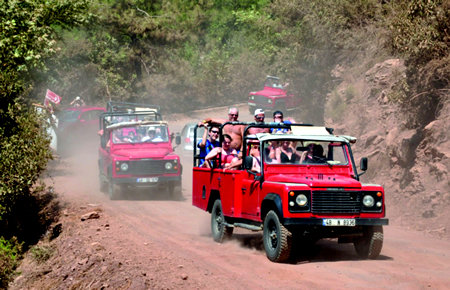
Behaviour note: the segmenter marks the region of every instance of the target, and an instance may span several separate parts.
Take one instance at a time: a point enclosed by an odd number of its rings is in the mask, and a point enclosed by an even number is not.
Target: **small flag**
[[[49,101],[55,104],[59,104],[61,100],[61,97],[55,93],[48,89],[47,88],[46,97],[45,95],[44,105],[47,106]]]

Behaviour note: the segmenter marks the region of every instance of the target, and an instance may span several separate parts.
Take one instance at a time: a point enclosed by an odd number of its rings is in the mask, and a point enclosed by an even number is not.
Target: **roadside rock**
[[[87,213],[81,216],[81,221],[84,221],[90,219],[99,219],[100,217],[99,213],[97,211],[94,211]]]

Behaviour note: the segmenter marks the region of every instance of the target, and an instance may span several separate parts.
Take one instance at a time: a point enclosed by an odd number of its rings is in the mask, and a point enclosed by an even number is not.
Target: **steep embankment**
[[[336,134],[351,134],[360,137],[353,150],[358,160],[362,156],[369,156],[369,170],[361,179],[366,182],[374,182],[384,185],[387,195],[387,213],[392,223],[425,231],[431,234],[449,239],[450,235],[450,221],[447,214],[450,209],[450,190],[448,175],[450,168],[450,143],[448,131],[450,120],[450,102],[449,98],[443,103],[435,119],[419,128],[411,129],[405,110],[393,98],[392,89],[395,84],[405,79],[405,66],[400,59],[388,59],[375,65],[363,74],[357,76],[344,67],[335,70],[334,74],[341,82],[335,91],[328,96],[326,107],[326,125],[336,128]]]

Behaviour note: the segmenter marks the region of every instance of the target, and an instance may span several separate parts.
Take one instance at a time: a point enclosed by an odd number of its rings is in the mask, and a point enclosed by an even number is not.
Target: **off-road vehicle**
[[[385,192],[381,185],[361,183],[360,177],[367,169],[368,163],[367,158],[361,158],[359,174],[352,154],[351,143],[357,141],[355,137],[334,135],[330,128],[298,124],[260,125],[244,123],[226,123],[220,127],[239,124],[247,126],[245,132],[252,127],[289,129],[289,133],[281,134],[259,133],[255,135],[244,135],[242,165],[236,169],[225,169],[219,160],[212,162],[212,168],[197,167],[200,159],[198,150],[194,150],[193,185],[192,201],[194,206],[211,213],[211,228],[213,239],[218,242],[231,237],[234,227],[240,227],[255,231],[263,231],[263,242],[267,258],[275,262],[286,262],[291,256],[291,251],[305,241],[313,242],[323,238],[337,238],[340,243],[353,243],[357,254],[363,258],[376,259],[381,252],[383,241],[383,225],[388,225],[388,220],[385,216]],[[256,144],[259,148],[260,156],[259,171],[252,171],[256,160],[249,153]]]
[[[170,198],[179,198],[181,194],[181,181],[182,167],[179,156],[173,152],[172,142],[175,137],[176,144],[180,144],[180,137],[169,133],[168,123],[161,120],[161,116],[155,112],[142,111],[133,113],[109,112],[102,115],[100,119],[100,129],[101,140],[99,150],[99,169],[100,187],[102,191],[108,192],[111,199],[118,199],[121,193],[125,194],[128,189],[140,187],[149,189],[147,193],[166,192]]]
[[[262,109],[265,111],[269,111],[273,112],[277,110],[284,112],[292,110],[297,109],[300,103],[300,100],[292,94],[288,92],[287,86],[282,84],[278,77],[271,76],[267,76],[264,86],[262,90],[249,93],[248,100],[249,111],[252,115],[256,109]]]

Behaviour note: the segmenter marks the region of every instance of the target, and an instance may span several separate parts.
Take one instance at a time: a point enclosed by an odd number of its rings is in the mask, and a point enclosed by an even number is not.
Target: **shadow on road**
[[[353,261],[363,260],[356,254],[353,244],[349,243],[343,244],[338,244],[336,239],[322,239],[316,243],[300,241],[292,245],[291,257],[288,263],[293,264],[328,262]],[[242,234],[233,234],[231,240],[236,240],[243,248],[253,249],[264,252],[263,240],[262,233]],[[388,256],[380,255],[376,260],[393,260],[393,258]]]

